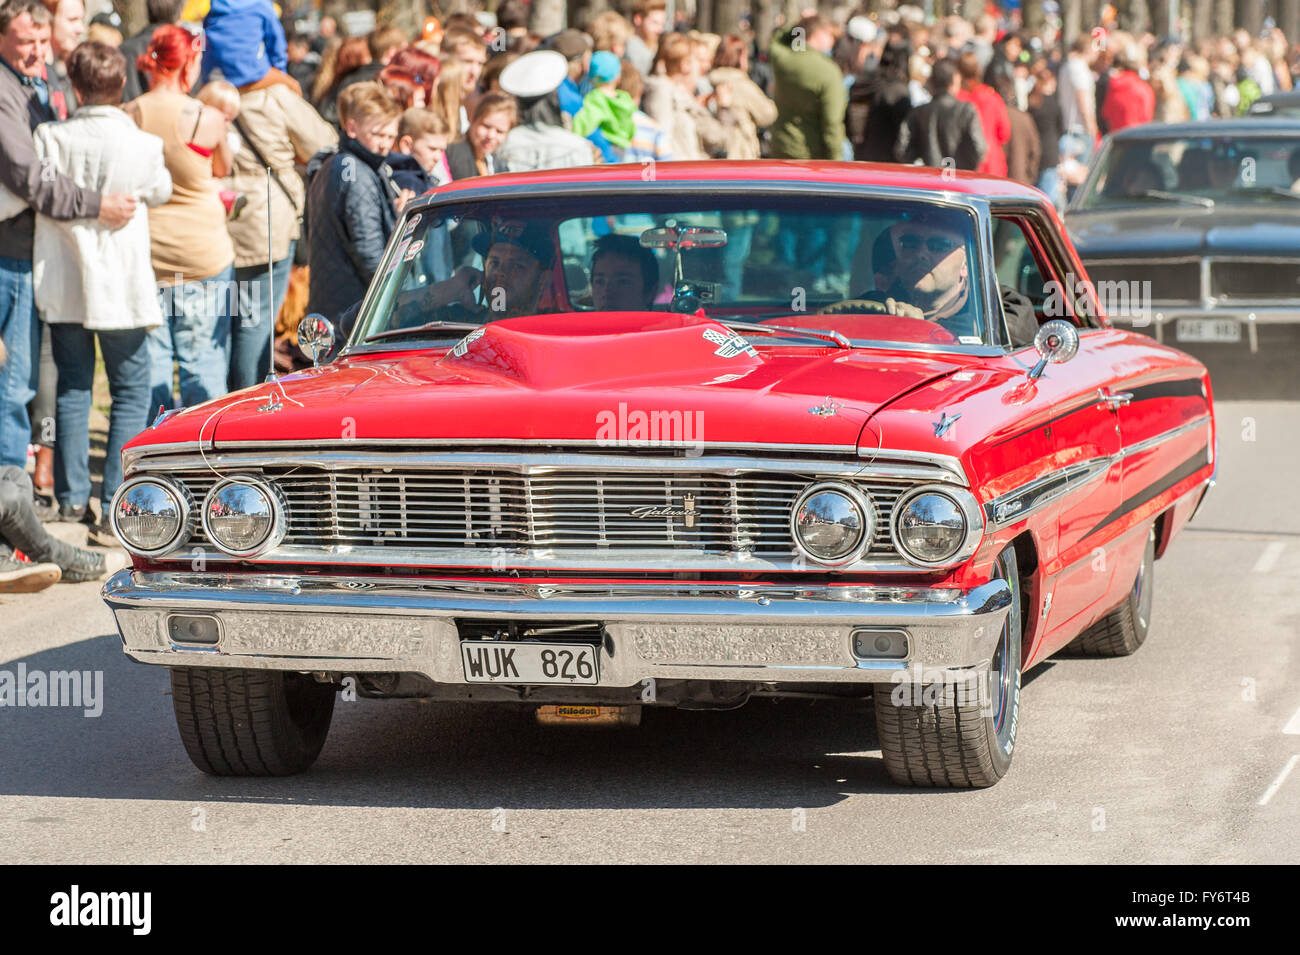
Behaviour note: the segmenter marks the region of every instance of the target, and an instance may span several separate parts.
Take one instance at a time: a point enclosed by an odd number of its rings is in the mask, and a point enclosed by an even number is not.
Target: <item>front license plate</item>
[[[1202,318],[1180,318],[1176,324],[1176,340],[1182,342],[1213,342],[1234,343],[1242,340],[1239,320],[1232,318],[1214,319]]]
[[[461,642],[463,668],[466,681],[473,683],[546,684],[598,684],[597,648],[591,645],[528,643],[466,640]]]

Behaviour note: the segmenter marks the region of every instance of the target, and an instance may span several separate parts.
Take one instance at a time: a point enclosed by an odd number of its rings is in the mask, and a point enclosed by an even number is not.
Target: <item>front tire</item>
[[[1142,560],[1133,585],[1120,606],[1087,629],[1067,645],[1064,652],[1071,655],[1098,657],[1115,657],[1131,655],[1143,644],[1149,634],[1154,586],[1155,530],[1153,526],[1149,532]]]
[[[979,676],[981,684],[896,685],[888,693],[882,684],[873,698],[884,764],[893,780],[903,785],[954,788],[980,788],[994,785],[1009,770],[1016,738],[1021,678],[1021,591],[1015,552],[1009,547],[998,556],[994,577],[1007,580],[1013,598],[988,670]],[[920,692],[921,702],[907,699]]]
[[[334,688],[301,674],[272,671],[216,668],[172,668],[171,675],[173,703],[181,739],[191,760],[202,772],[218,776],[284,776],[302,772],[313,764],[323,746],[331,720],[335,697]]]

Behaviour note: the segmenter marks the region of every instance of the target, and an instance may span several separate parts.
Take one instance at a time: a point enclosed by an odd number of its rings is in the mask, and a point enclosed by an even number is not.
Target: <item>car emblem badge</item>
[[[756,350],[740,335],[731,331],[722,332],[712,329],[705,329],[702,336],[710,342],[720,346],[713,353],[724,358],[733,358],[742,353],[747,354],[751,357],[758,357]]]
[[[458,357],[462,357],[467,353],[469,346],[480,338],[485,334],[486,329],[481,327],[470,332],[455,345],[452,351],[453,356]]]
[[[961,413],[948,417],[945,411],[943,412],[940,419],[934,423],[934,433],[936,437],[942,437],[948,430],[962,415]]]
[[[695,527],[696,521],[695,496],[689,493],[685,495],[683,502],[683,515],[684,525],[687,529]]]
[[[808,413],[818,416],[832,416],[836,414],[840,405],[832,400],[828,395],[822,404],[808,409]]]
[[[696,496],[692,493],[687,493],[682,500],[682,505],[678,507],[671,504],[663,505],[647,505],[631,508],[628,513],[635,519],[659,518],[673,521],[680,518],[685,528],[695,528],[697,521]]]

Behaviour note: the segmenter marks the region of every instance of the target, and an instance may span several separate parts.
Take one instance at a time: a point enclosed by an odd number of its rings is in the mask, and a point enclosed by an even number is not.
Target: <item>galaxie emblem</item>
[[[670,519],[681,518],[683,525],[687,528],[692,528],[696,526],[696,496],[689,493],[684,496],[681,507],[669,504],[663,505],[646,505],[630,509],[629,514],[636,519],[659,518],[666,518]]]

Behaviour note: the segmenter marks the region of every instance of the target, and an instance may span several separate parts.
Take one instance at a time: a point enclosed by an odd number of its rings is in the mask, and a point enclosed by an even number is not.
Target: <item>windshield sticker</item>
[[[486,330],[483,326],[470,332],[453,347],[452,354],[456,357],[462,357],[467,353],[469,346],[483,336]]]
[[[425,244],[421,239],[410,243],[405,252],[403,259],[408,262],[415,258]]]
[[[703,330],[703,336],[706,340],[719,345],[714,354],[724,358],[731,358],[743,353],[755,358],[759,357],[756,351],[745,339],[735,332],[730,330],[723,332],[712,329]]]
[[[404,235],[408,233],[413,232],[421,220],[422,216],[421,214],[413,214],[405,226],[403,232]]]
[[[409,237],[402,240],[391,259],[385,273],[386,276],[391,274],[403,260],[405,255],[406,250],[411,241]]]
[[[982,341],[981,337],[977,335],[962,335],[958,337],[961,344],[979,345]]]

